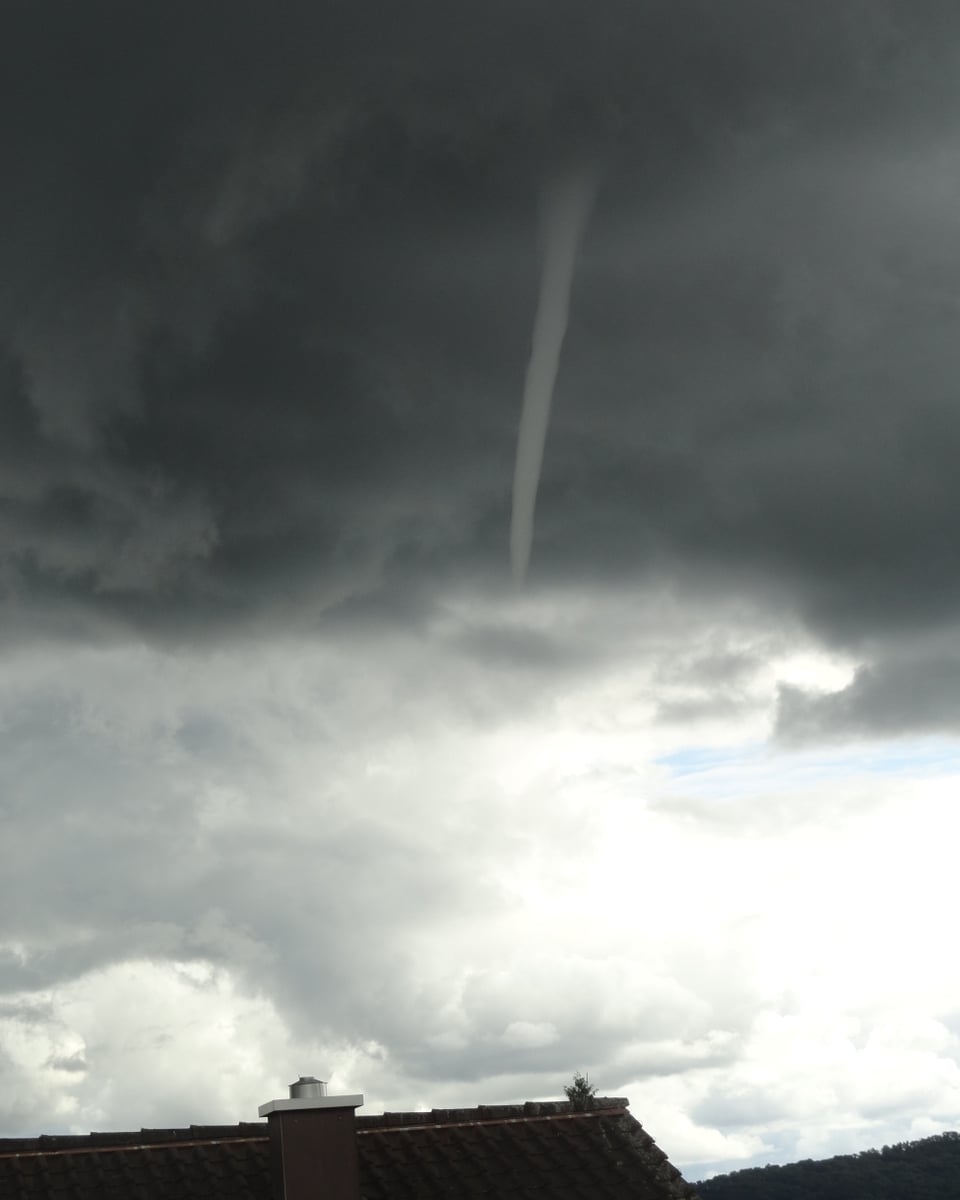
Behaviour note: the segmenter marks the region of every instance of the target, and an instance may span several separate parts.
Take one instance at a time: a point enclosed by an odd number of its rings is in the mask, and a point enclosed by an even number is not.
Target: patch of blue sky
[[[658,758],[656,762],[686,794],[732,797],[746,792],[772,789],[780,793],[804,791],[814,784],[874,775],[892,778],[926,778],[960,775],[960,740],[939,736],[882,742],[872,742],[827,749],[785,750],[769,743],[753,742],[734,747],[690,746]]]
[[[699,773],[730,764],[749,761],[766,754],[768,747],[766,742],[754,742],[731,747],[723,746],[686,747],[656,759],[657,765],[667,768],[671,775],[676,778]]]

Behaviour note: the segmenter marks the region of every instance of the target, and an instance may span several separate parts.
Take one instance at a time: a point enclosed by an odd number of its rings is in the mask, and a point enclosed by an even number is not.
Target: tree
[[[574,1110],[579,1111],[587,1111],[593,1107],[593,1099],[597,1089],[590,1084],[588,1075],[575,1072],[572,1083],[564,1087],[564,1091]]]

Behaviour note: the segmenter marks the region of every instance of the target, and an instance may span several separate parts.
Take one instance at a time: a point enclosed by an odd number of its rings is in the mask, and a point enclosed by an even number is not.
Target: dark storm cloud
[[[551,668],[573,670],[596,662],[596,653],[590,654],[582,642],[572,643],[569,639],[542,631],[532,624],[510,626],[480,623],[471,626],[467,624],[455,636],[454,641],[469,658],[478,660],[490,667],[513,670],[549,671]]]
[[[513,443],[537,282],[535,199],[544,176],[588,152],[602,161],[601,195],[584,245],[538,507],[533,581],[609,581],[662,572],[695,587],[753,588],[840,640],[951,615],[960,593],[951,529],[956,506],[958,256],[953,7],[939,4],[849,4],[818,12],[788,2],[577,4],[251,6],[222,14],[175,4],[147,12],[110,4],[22,7],[5,35],[3,254],[0,524],[10,628],[128,627],[189,632],[251,618],[301,624],[325,611],[412,614],[437,585],[465,577],[504,583]]]
[[[960,662],[953,648],[934,656],[928,652],[882,656],[875,664],[861,667],[848,687],[829,694],[817,694],[796,687],[782,686],[779,691],[776,732],[784,741],[818,741],[851,737],[885,737],[936,731],[954,734],[960,725]]]

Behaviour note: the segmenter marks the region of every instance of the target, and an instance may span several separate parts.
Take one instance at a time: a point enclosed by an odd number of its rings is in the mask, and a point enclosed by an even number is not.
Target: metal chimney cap
[[[355,1094],[340,1096],[317,1095],[274,1100],[259,1106],[258,1111],[260,1117],[268,1117],[272,1115],[295,1111],[301,1112],[325,1109],[356,1109],[364,1104],[364,1094]]]
[[[319,1080],[312,1076],[300,1076],[298,1081],[289,1085],[289,1095],[291,1099],[302,1099],[327,1095],[327,1082]]]

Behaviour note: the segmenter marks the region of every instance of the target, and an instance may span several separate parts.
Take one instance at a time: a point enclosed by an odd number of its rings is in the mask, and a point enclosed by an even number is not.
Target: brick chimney
[[[360,1200],[358,1156],[355,1128],[355,1109],[363,1104],[363,1095],[328,1096],[326,1083],[311,1077],[303,1077],[289,1086],[290,1098],[271,1101],[259,1107],[259,1115],[268,1119],[271,1172],[274,1200]]]

